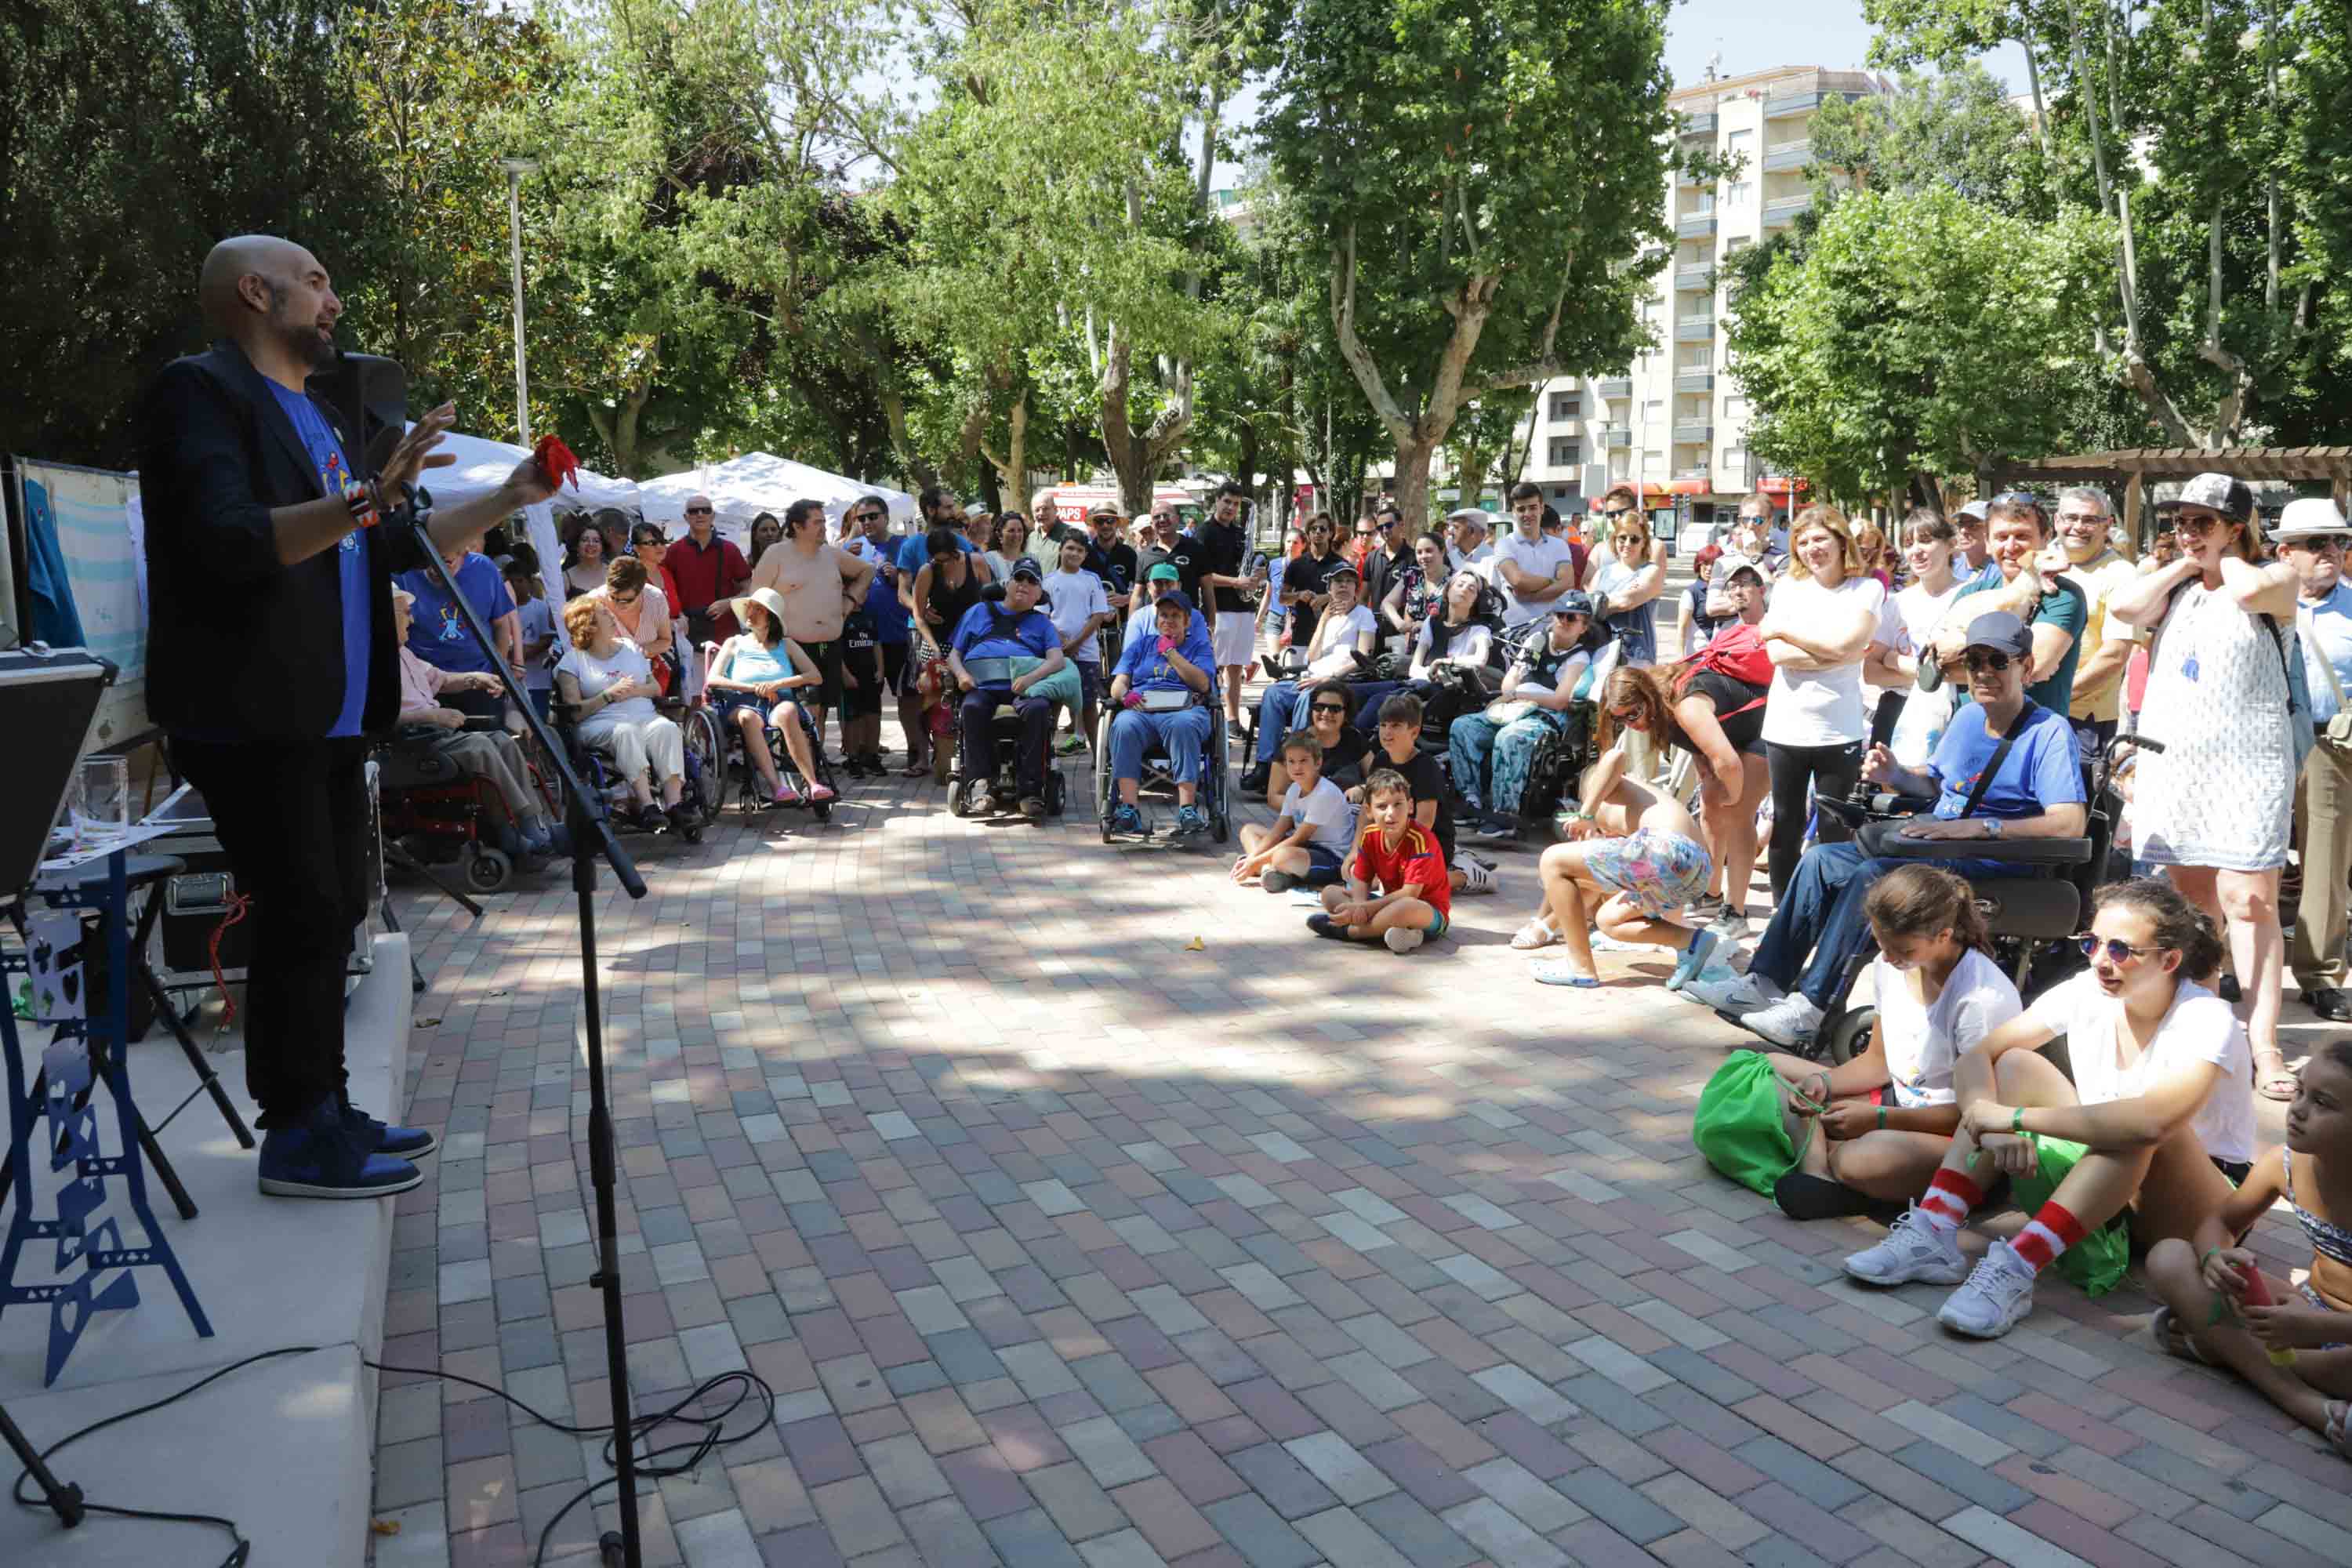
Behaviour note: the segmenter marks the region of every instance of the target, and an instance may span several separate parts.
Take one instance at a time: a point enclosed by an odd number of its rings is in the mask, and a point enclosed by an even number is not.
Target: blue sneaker
[[[1720,941],[1710,929],[1701,928],[1695,932],[1689,944],[1681,953],[1666,984],[1667,990],[1677,992],[1700,973]]]
[[[259,1152],[258,1190],[269,1195],[335,1199],[376,1197],[410,1190],[422,1183],[422,1173],[407,1160],[371,1151],[364,1136],[344,1123],[340,1107],[332,1098],[323,1100],[299,1122],[265,1131]]]
[[[1139,809],[1133,805],[1122,804],[1114,808],[1110,823],[1111,830],[1116,834],[1140,837],[1145,831]]]
[[[1180,805],[1176,815],[1175,826],[1178,835],[1190,836],[1206,832],[1208,827],[1207,820],[1197,805]]]
[[[360,1136],[362,1142],[375,1152],[411,1161],[436,1152],[437,1138],[427,1130],[387,1124],[365,1113],[345,1098],[340,1102],[342,1123]]]

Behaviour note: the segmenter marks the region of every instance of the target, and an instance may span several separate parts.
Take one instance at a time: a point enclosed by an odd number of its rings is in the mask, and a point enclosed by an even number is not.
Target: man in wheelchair
[[[1112,833],[1133,837],[1145,832],[1138,803],[1144,755],[1154,748],[1165,751],[1178,792],[1177,834],[1191,835],[1207,830],[1209,825],[1197,804],[1205,749],[1215,731],[1214,718],[1200,700],[1213,689],[1214,656],[1206,626],[1181,588],[1160,592],[1152,605],[1155,635],[1129,644],[1120,660],[1109,691],[1114,716],[1108,733],[1108,765],[1120,799],[1108,825]],[[1225,765],[1221,755],[1211,765]]]
[[[492,841],[513,855],[525,869],[538,869],[558,852],[555,831],[541,798],[530,786],[528,769],[517,742],[495,721],[482,720],[470,728],[467,714],[440,701],[444,693],[503,690],[498,676],[485,673],[450,673],[428,664],[407,646],[415,595],[396,584],[392,587],[395,642],[399,654],[402,695],[394,754],[443,759],[460,775],[485,779],[498,791],[513,826],[511,842],[500,842],[504,835],[494,835]]]
[[[1958,709],[1924,771],[1900,767],[1884,745],[1872,745],[1864,762],[1864,779],[1907,797],[1935,797],[1931,812],[1906,820],[1898,831],[1902,839],[1986,842],[2080,838],[2088,817],[2082,769],[2068,716],[2026,700],[2033,646],[2029,627],[2013,614],[2000,610],[1979,616],[1968,626],[1965,659],[1972,704]],[[1869,886],[1904,860],[1874,856],[1855,842],[1820,845],[1807,852],[1758,946],[1746,976],[1691,984],[1684,993],[1738,1018],[1744,1026],[1785,1048],[1807,1050],[1826,1013],[1839,1005],[1853,965],[1872,940],[1864,907]],[[1936,858],[1964,879],[2025,876],[2033,865],[1990,847],[1981,855]]]
[[[1021,815],[1035,821],[1046,816],[1044,782],[1055,711],[1053,699],[1031,689],[1061,670],[1065,664],[1060,637],[1051,618],[1038,607],[1042,580],[1034,562],[1024,558],[1014,563],[1000,601],[987,595],[964,614],[951,638],[949,668],[964,694],[960,710],[961,757],[971,815],[986,815],[994,807],[988,788],[994,757],[993,721],[999,706],[1011,702],[1021,721],[1014,777]]]

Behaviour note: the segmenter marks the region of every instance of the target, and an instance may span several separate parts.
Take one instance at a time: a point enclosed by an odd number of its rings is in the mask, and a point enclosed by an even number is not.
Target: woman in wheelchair
[[[1214,657],[1208,634],[1186,595],[1179,589],[1162,592],[1152,604],[1158,635],[1131,644],[1122,656],[1111,685],[1110,699],[1115,714],[1108,737],[1110,765],[1119,798],[1109,826],[1114,833],[1138,837],[1145,831],[1138,805],[1143,757],[1155,747],[1165,750],[1178,793],[1177,833],[1186,835],[1206,831],[1208,824],[1197,804],[1205,748],[1214,731],[1213,718],[1199,699],[1213,689]]]
[[[415,596],[395,584],[392,588],[395,645],[399,651],[402,699],[398,720],[400,749],[446,757],[460,773],[488,780],[497,790],[511,821],[512,841],[498,846],[515,855],[526,869],[537,869],[561,850],[542,799],[530,785],[529,772],[516,741],[502,730],[468,730],[467,715],[439,701],[440,694],[461,689],[502,691],[499,677],[483,672],[449,673],[427,664],[406,646]]]
[[[2218,967],[2221,949],[2210,921],[2165,881],[2145,878],[2101,889],[2083,945],[2092,967],[2046,993],[1958,1059],[1953,1083],[1961,1115],[1955,1137],[1924,1196],[1877,1246],[1844,1260],[1849,1276],[1879,1286],[1918,1280],[1959,1285],[1937,1314],[1944,1326],[1975,1338],[1998,1338],[2031,1312],[2037,1275],[2112,1222],[2125,1224],[2139,1246],[2190,1237],[2226,1203],[2256,1151],[2248,1037],[2227,1004],[2192,981]],[[1997,1240],[1969,1271],[1957,1233],[1999,1176],[2045,1185],[2064,1171],[2015,1242]],[[2060,1034],[2067,1037],[2073,1081],[2037,1049]]]
[[[786,692],[818,688],[823,678],[814,661],[795,640],[783,634],[783,605],[773,588],[761,587],[732,602],[732,613],[743,630],[721,646],[704,683],[715,712],[740,736],[746,754],[774,805],[799,805],[803,794],[781,775],[765,735],[771,726],[779,731],[794,767],[807,783],[807,799],[815,802],[831,801],[835,793],[820,780],[799,705],[784,697]]]
[[[557,700],[576,714],[582,742],[609,753],[629,792],[638,825],[652,832],[672,827],[690,842],[699,841],[700,825],[691,807],[683,805],[684,743],[678,726],[654,707],[658,691],[648,660],[635,644],[615,635],[611,615],[595,598],[583,595],[567,603],[562,618],[572,647],[556,668]]]
[[[2022,1010],[2016,988],[1991,956],[1990,937],[1967,882],[1929,864],[1903,865],[1871,888],[1864,908],[1879,952],[1870,969],[1875,1014],[1868,1047],[1846,1062],[1827,1066],[1781,1052],[1767,1056],[1782,1083],[1789,1137],[1802,1149],[1799,1166],[1781,1178],[1773,1194],[1785,1214],[1801,1220],[1864,1214],[1879,1204],[1901,1205],[1927,1188],[1948,1152],[1960,1115],[1952,1081],[1957,1060]]]
[[[1465,568],[1446,580],[1436,613],[1420,622],[1412,645],[1407,683],[1423,705],[1429,721],[1441,732],[1446,731],[1471,691],[1482,706],[1499,670],[1492,663],[1501,605],[1500,596],[1475,572]]]
[[[1478,825],[1482,837],[1515,837],[1518,828],[1517,817],[1532,763],[1544,741],[1567,731],[1577,683],[1591,658],[1583,643],[1591,621],[1593,603],[1581,590],[1570,589],[1557,597],[1540,632],[1520,651],[1505,678],[1496,700],[1483,711],[1455,719],[1448,733],[1451,773],[1467,819]]]

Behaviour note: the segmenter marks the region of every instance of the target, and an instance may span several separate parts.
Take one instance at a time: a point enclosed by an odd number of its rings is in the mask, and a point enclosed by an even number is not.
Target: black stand
[[[603,801],[588,793],[557,738],[534,709],[509,666],[497,654],[487,628],[458,591],[429,532],[430,494],[419,489],[406,521],[427,568],[460,615],[475,644],[500,676],[509,697],[532,731],[561,784],[565,801],[580,931],[583,1025],[590,1090],[589,1159],[597,1212],[598,1268],[589,1281],[602,1291],[621,1529],[604,1533],[598,1543],[605,1564],[641,1568],[642,1561],[617,1243],[616,1174],[603,1047],[594,921],[594,856],[601,854],[632,899],[644,898],[646,887],[613,832]]]
[[[26,1471],[29,1472],[43,1494],[47,1506],[56,1512],[64,1528],[71,1529],[80,1523],[86,1512],[80,1487],[59,1482],[35,1447],[7,1415],[4,1406],[0,1406],[0,1437]]]

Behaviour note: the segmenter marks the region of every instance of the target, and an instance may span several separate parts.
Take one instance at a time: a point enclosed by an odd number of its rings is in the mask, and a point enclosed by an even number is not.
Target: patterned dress
[[[2133,816],[2140,858],[2158,864],[2252,871],[2282,868],[2287,854],[2294,778],[2288,719],[2289,699],[2281,642],[2258,616],[2241,609],[2227,594],[2193,580],[2173,603],[2155,646],[2139,728],[2167,750],[2140,756]]]

